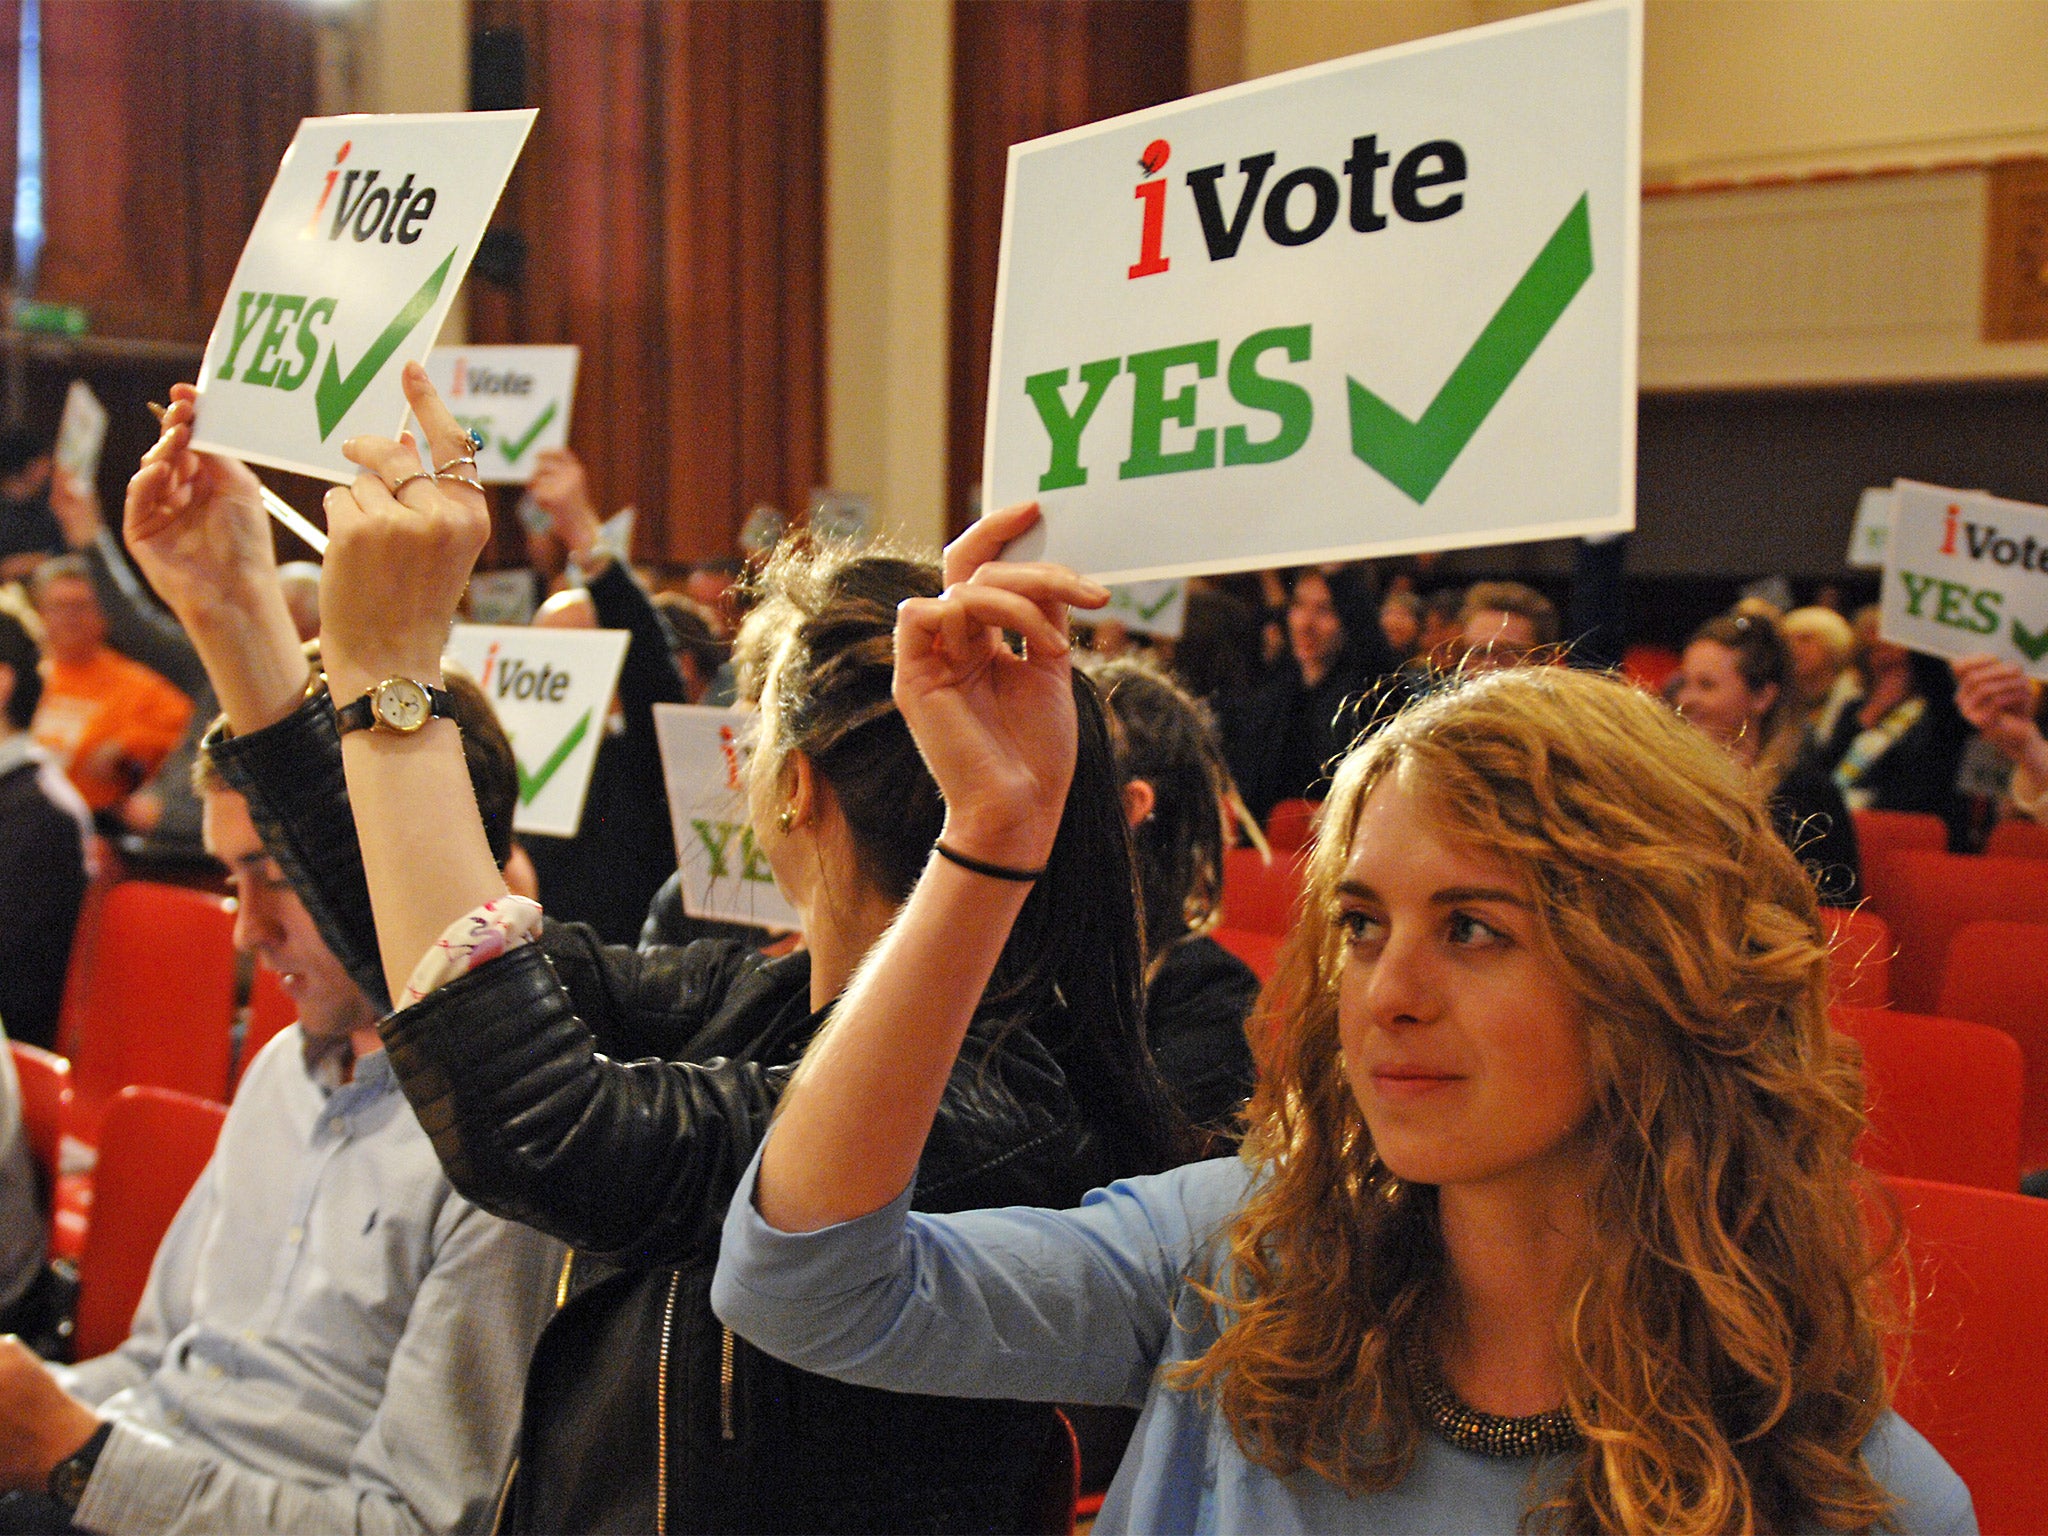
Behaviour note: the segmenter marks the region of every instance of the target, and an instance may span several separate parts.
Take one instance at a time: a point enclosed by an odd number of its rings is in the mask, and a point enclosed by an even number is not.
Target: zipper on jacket
[[[519,1468],[519,1458],[515,1452],[500,1489],[490,1529],[491,1536],[500,1536],[509,1504],[510,1494]],[[565,1249],[563,1264],[559,1275],[553,1310],[559,1312],[568,1299],[571,1274],[575,1255],[573,1249]]]
[[[733,1405],[735,1372],[736,1340],[731,1327],[723,1327],[722,1334],[719,1376],[720,1382],[720,1424],[721,1440],[731,1443],[735,1438]]]
[[[656,1528],[657,1536],[665,1536],[668,1488],[668,1387],[670,1346],[674,1314],[680,1280],[680,1271],[674,1271],[671,1276],[662,1325],[657,1385],[657,1477]]]

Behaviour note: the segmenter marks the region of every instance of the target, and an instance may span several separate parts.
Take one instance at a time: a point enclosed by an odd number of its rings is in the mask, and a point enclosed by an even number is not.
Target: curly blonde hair
[[[1581,1004],[1593,1038],[1594,1242],[1559,1328],[1569,1411],[1584,1435],[1576,1461],[1535,1490],[1524,1523],[1553,1530],[1703,1532],[1882,1526],[1892,1505],[1858,1451],[1890,1400],[1884,1358],[1889,1296],[1857,1196],[1875,1185],[1850,1159],[1863,1123],[1859,1056],[1826,1019],[1827,953],[1811,881],[1775,833],[1763,798],[1721,751],[1648,696],[1615,678],[1538,667],[1472,678],[1410,709],[1351,752],[1336,777],[1295,929],[1253,1027],[1272,1037],[1242,1153],[1262,1174],[1222,1242],[1211,1300],[1225,1325],[1216,1344],[1173,1375],[1174,1386],[1213,1393],[1246,1456],[1281,1475],[1306,1467],[1356,1493],[1393,1487],[1411,1470],[1421,1432],[1405,1348],[1440,1317],[1448,1290],[1434,1188],[1403,1184],[1381,1162],[1341,1064],[1336,984],[1343,957],[1335,893],[1364,802],[1381,780],[1405,765],[1450,836],[1505,859],[1535,898],[1537,942]]]

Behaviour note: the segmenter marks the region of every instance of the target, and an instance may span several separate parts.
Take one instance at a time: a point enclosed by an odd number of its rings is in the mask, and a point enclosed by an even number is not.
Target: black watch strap
[[[373,703],[377,689],[373,688],[349,704],[337,707],[335,712],[338,734],[371,729],[377,724]],[[452,696],[446,689],[427,684],[419,684],[429,700],[429,717],[454,718],[455,714]]]
[[[46,1481],[46,1493],[74,1514],[82,1500],[96,1463],[112,1433],[115,1424],[105,1420],[80,1449],[53,1468]]]

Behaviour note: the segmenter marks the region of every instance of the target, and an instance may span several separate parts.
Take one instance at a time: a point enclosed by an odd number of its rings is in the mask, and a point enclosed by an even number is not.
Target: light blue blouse
[[[935,1394],[1142,1406],[1142,1417],[1095,1526],[1097,1532],[1514,1532],[1531,1497],[1532,1462],[1481,1458],[1425,1434],[1412,1474],[1391,1491],[1354,1497],[1312,1472],[1280,1478],[1246,1460],[1222,1418],[1202,1397],[1162,1386],[1160,1367],[1197,1357],[1216,1337],[1214,1316],[1185,1283],[1244,1197],[1251,1172],[1236,1159],[1207,1162],[1097,1190],[1075,1211],[1014,1208],[934,1217],[908,1211],[910,1192],[868,1217],[808,1235],[785,1234],[766,1226],[753,1207],[758,1155],[729,1208],[711,1301],[720,1318],[767,1352],[813,1372],[878,1388]],[[1871,1470],[1898,1500],[1898,1528],[1907,1533],[1976,1532],[1969,1492],[1936,1451],[1897,1415],[1886,1415],[1862,1447]]]

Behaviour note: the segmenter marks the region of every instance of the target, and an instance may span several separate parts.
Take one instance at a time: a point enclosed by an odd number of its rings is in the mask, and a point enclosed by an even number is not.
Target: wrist
[[[53,1475],[76,1457],[94,1461],[112,1429],[111,1421],[101,1420],[95,1412],[76,1400],[66,1397],[62,1407],[52,1413],[31,1469],[37,1484],[58,1497],[63,1496],[52,1484]],[[67,1502],[75,1510],[76,1500],[70,1498]],[[81,1477],[78,1481],[81,1490],[84,1482]],[[89,1467],[81,1469],[89,1475]]]
[[[444,677],[438,652],[433,657],[392,655],[361,658],[343,655],[323,655],[323,666],[329,682],[329,690],[337,707],[352,703],[385,681],[395,678],[405,678],[436,687],[443,686]]]
[[[980,862],[1015,870],[1039,870],[1046,864],[1057,835],[1058,823],[1034,815],[1004,816],[970,812],[956,815],[949,810],[938,839],[953,851]]]

